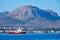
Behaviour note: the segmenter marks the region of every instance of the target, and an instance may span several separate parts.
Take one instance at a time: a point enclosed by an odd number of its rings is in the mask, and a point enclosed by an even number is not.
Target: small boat
[[[12,31],[8,31],[8,34],[24,34],[26,32],[22,31],[23,30],[19,28],[19,29]]]
[[[8,34],[24,34],[26,32],[8,32]]]

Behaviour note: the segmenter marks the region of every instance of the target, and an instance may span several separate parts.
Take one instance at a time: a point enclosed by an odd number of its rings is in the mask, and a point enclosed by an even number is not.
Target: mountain
[[[12,17],[13,18],[18,19],[22,21],[25,21],[29,19],[39,17],[40,18],[41,17],[46,18],[52,20],[57,20],[58,16],[57,14],[53,12],[48,12],[47,10],[47,12],[34,6],[22,6],[20,7],[19,7],[8,14],[8,16]],[[55,16],[51,15],[51,13],[55,15],[57,16]]]
[[[22,24],[24,28],[26,25],[27,28],[30,27],[34,28],[39,27],[60,27],[60,18],[55,11],[54,13],[53,11],[48,9],[46,10],[38,9],[40,8],[33,6],[29,5],[27,6],[21,6],[8,13],[4,19],[4,16],[2,20],[1,17],[0,20],[6,21],[5,22],[5,23],[9,24],[16,24],[17,26],[18,22],[21,26]],[[0,22],[1,23],[3,24],[4,22],[0,21],[2,22]]]

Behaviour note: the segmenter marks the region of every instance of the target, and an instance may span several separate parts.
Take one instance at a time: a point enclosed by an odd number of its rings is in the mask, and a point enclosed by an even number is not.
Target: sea
[[[32,33],[20,34],[13,34],[1,33],[0,36],[0,40],[60,40],[60,34],[58,33],[42,33],[40,34],[36,33]]]

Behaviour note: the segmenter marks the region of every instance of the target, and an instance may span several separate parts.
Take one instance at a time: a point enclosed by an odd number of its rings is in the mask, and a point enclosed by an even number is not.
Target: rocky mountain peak
[[[17,8],[8,14],[8,16],[13,17],[11,18],[15,18],[21,20],[25,20],[36,17],[37,15],[37,11],[40,9],[34,6],[28,5],[30,6],[22,6]]]

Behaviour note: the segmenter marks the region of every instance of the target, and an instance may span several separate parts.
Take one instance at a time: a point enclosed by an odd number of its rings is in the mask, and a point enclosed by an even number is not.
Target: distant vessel
[[[9,31],[6,33],[11,34],[24,34],[26,32],[21,30],[23,29],[20,28],[18,29],[13,31]]]

